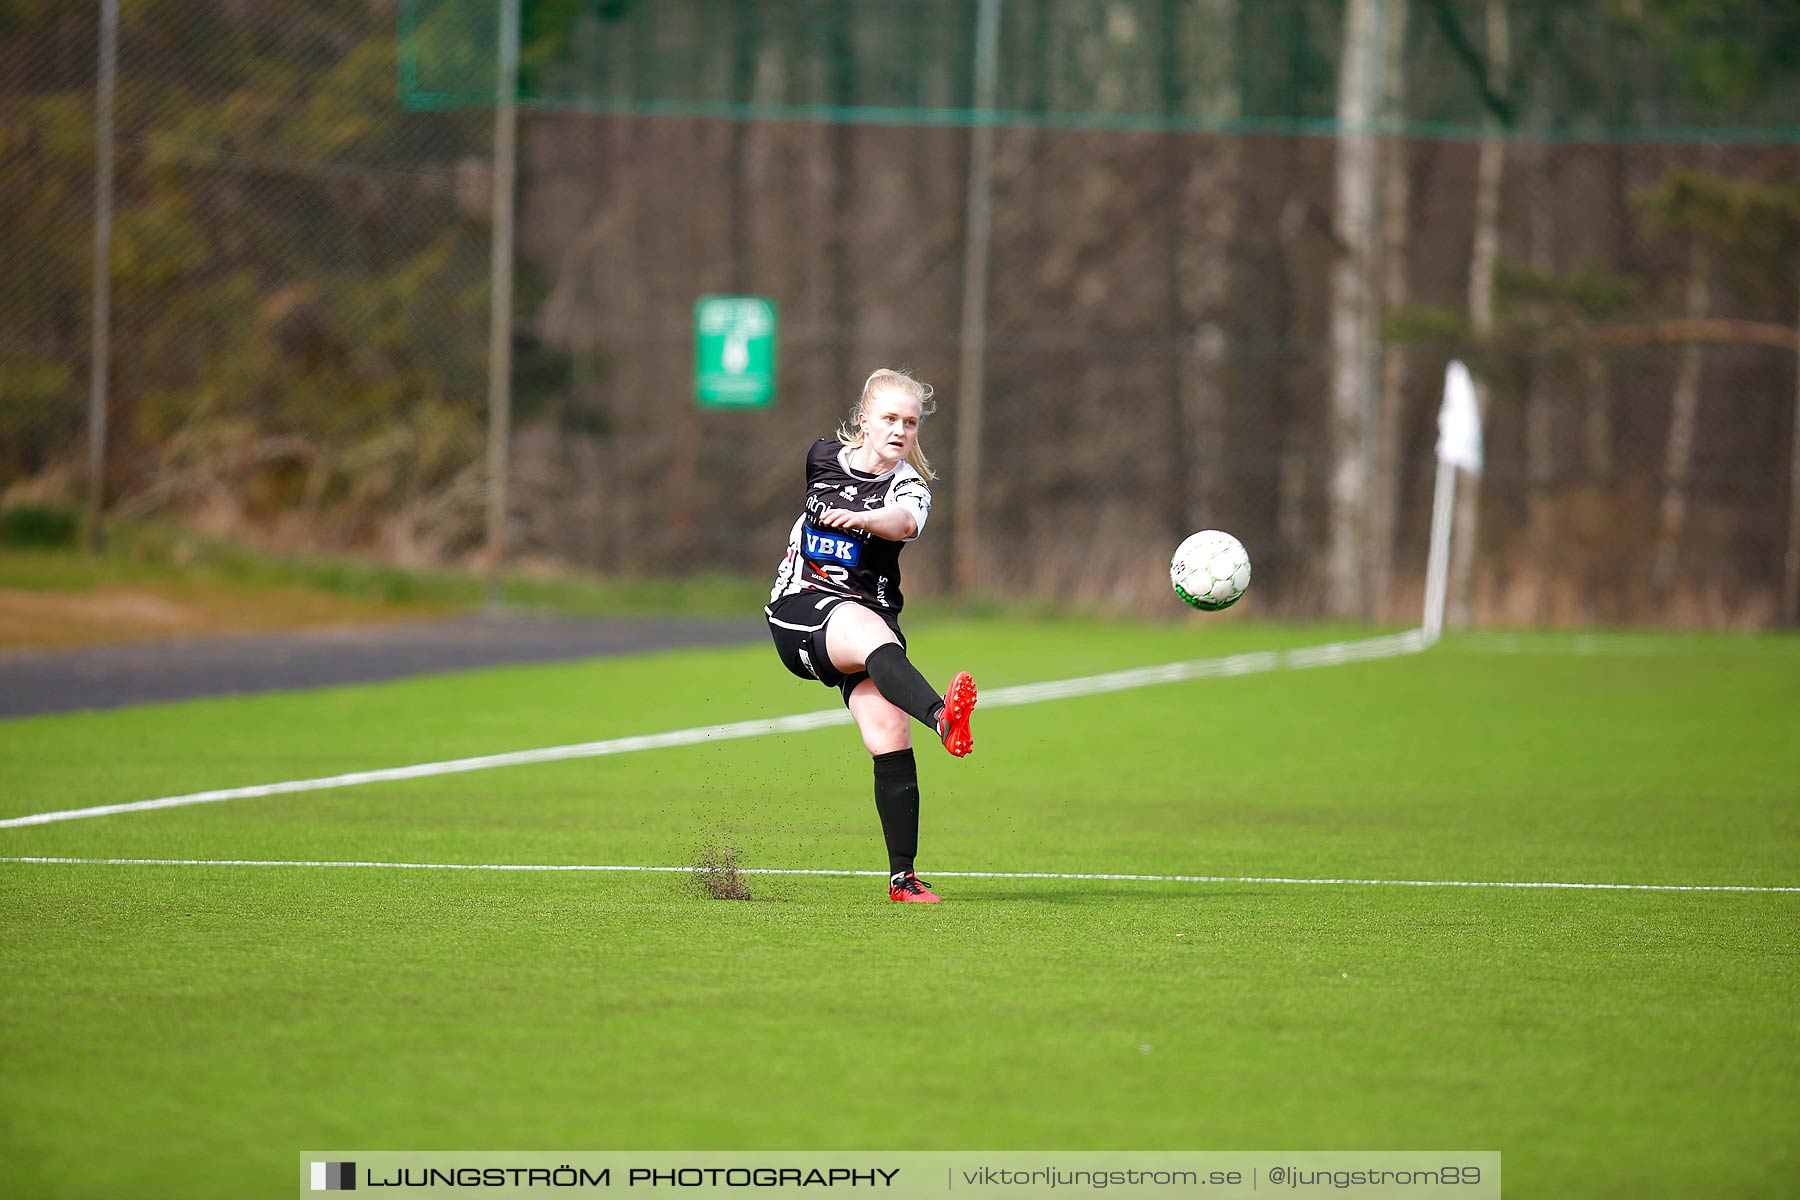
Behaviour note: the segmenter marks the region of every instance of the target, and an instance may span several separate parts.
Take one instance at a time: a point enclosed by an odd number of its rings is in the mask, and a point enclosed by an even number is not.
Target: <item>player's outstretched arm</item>
[[[829,509],[819,519],[819,523],[829,528],[846,529],[859,529],[890,541],[903,541],[917,535],[918,523],[913,511],[904,506],[888,506],[879,509],[863,512],[841,509]]]

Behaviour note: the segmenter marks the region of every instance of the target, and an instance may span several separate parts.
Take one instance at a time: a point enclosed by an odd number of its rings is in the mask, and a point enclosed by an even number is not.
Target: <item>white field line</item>
[[[1099,873],[930,871],[932,878],[1033,880],[1112,881],[1353,887],[1359,886],[1690,892],[1800,893],[1800,886],[1641,884],[1578,882],[1423,880]],[[169,859],[21,856],[0,858],[0,863],[123,866],[180,866],[333,868],[454,871],[576,873],[699,873],[703,868],[686,866],[555,864],[490,864],[301,860]],[[873,870],[776,868],[739,868],[737,874],[782,876],[879,877],[887,873]]]
[[[521,765],[598,757],[850,724],[849,712],[840,708],[770,719],[751,720],[643,735],[266,784],[212,790],[153,799],[25,815],[0,820],[1,829],[242,799],[324,790],[381,782],[424,778]],[[1099,694],[1186,681],[1243,675],[1282,669],[1300,669],[1417,653],[1431,645],[1421,629],[1396,634],[1282,651],[1267,651],[1181,662],[1056,681],[999,688],[982,694],[980,704],[988,709]]]
[[[1461,634],[1457,640],[1457,652],[1505,655],[1650,656],[1693,653],[1695,642],[1654,634],[1603,633],[1566,636],[1499,632],[1471,632]],[[1743,639],[1708,648],[1710,654],[1728,653],[1761,657],[1800,654],[1800,639],[1772,637],[1754,641]]]

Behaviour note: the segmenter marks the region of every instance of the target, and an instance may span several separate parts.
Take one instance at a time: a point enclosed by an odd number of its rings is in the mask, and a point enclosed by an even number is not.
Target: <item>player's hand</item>
[[[865,514],[856,511],[833,508],[826,511],[819,520],[821,524],[829,528],[840,529],[860,529]]]

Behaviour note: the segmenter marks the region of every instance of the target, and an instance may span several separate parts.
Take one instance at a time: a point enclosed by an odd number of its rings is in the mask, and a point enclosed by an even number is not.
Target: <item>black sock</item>
[[[882,826],[890,863],[890,876],[912,870],[917,851],[919,806],[919,790],[914,752],[908,749],[873,756],[876,806]]]
[[[865,659],[865,668],[882,696],[891,703],[935,730],[938,716],[943,706],[943,698],[912,664],[899,643],[886,643],[873,650]]]

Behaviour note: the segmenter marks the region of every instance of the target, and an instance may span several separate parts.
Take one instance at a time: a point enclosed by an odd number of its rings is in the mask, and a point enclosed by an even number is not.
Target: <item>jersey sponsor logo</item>
[[[861,543],[853,538],[815,529],[803,526],[804,554],[809,560],[855,566],[860,562]]]

